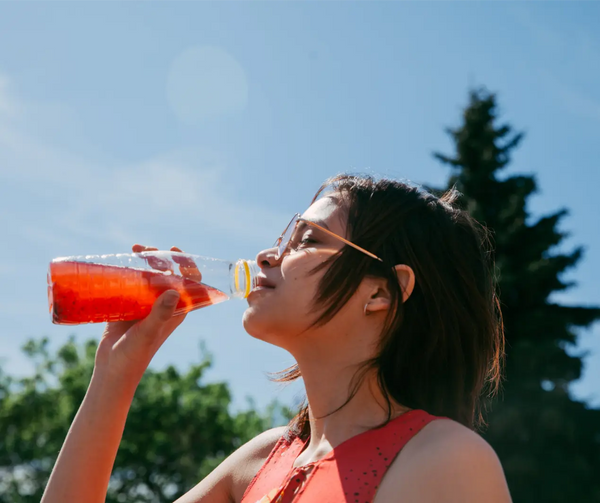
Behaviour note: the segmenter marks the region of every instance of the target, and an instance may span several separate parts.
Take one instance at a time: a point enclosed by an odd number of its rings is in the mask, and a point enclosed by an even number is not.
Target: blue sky
[[[555,298],[567,304],[600,305],[600,243],[597,202],[600,149],[600,2],[459,2],[362,2],[104,2],[0,2],[0,249],[0,352],[6,372],[23,375],[31,370],[18,348],[30,337],[49,336],[55,348],[73,333],[82,339],[101,335],[101,325],[65,327],[50,324],[44,283],[48,261],[56,256],[127,251],[135,241],[165,248],[175,245],[194,253],[223,258],[254,257],[257,251],[271,244],[294,212],[303,212],[322,180],[344,170],[409,179],[417,183],[443,185],[450,172],[431,157],[432,150],[452,154],[452,145],[443,128],[458,125],[469,86],[482,85],[498,93],[502,118],[527,134],[506,173],[535,173],[541,191],[529,202],[534,217],[565,207],[571,211],[561,227],[572,234],[561,250],[584,244],[587,253],[578,267],[566,276],[579,285]],[[152,365],[157,369],[171,363],[183,368],[199,359],[201,339],[216,360],[207,378],[230,382],[237,408],[250,396],[262,407],[275,397],[289,403],[299,388],[282,389],[268,382],[263,373],[288,367],[292,358],[281,350],[251,339],[240,325],[245,302],[233,301],[192,313],[158,353]],[[574,395],[600,407],[600,323],[581,334],[577,351],[589,351],[584,378],[572,386]]]

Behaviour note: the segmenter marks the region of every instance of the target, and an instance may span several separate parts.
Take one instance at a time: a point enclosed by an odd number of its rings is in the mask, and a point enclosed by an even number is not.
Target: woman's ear
[[[390,295],[387,286],[384,286],[385,280],[378,278],[379,283],[373,286],[374,290],[369,300],[363,309],[366,315],[379,311],[387,311],[390,307]],[[407,265],[401,264],[394,267],[396,272],[401,289],[403,293],[402,302],[406,302],[412,293],[415,285],[415,276],[411,267]]]
[[[406,302],[412,293],[415,285],[415,277],[414,272],[410,266],[404,264],[400,264],[395,266],[395,268],[398,278],[403,294],[403,303]]]

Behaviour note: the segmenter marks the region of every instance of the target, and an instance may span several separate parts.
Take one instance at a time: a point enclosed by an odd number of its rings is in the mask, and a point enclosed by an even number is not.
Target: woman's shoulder
[[[278,441],[282,440],[287,430],[287,427],[283,426],[267,430],[253,438],[245,444],[239,449],[240,454],[245,458],[250,459],[266,459]]]
[[[231,457],[231,480],[233,501],[240,502],[244,493],[279,441],[283,441],[284,435],[286,432],[286,427],[277,427],[268,430],[255,437],[238,449]]]
[[[389,469],[380,486],[375,503],[395,503],[398,493],[403,495],[403,501],[426,502],[434,501],[457,502],[485,501],[492,503],[506,503],[511,501],[502,466],[493,448],[477,433],[452,419],[440,418],[430,422],[407,443]]]
[[[200,503],[206,501],[213,503],[235,503],[240,502],[245,491],[276,445],[286,432],[286,427],[276,427],[268,430],[256,436],[240,447],[220,464],[217,468],[175,503]]]
[[[449,447],[458,443],[463,444],[477,446],[484,448],[486,446],[491,450],[491,446],[477,433],[471,429],[456,421],[445,417],[437,417],[427,424],[409,443],[405,448],[409,450],[411,444],[422,453],[440,449],[443,445]]]
[[[261,433],[238,448],[226,461],[230,459],[236,463],[250,463],[257,460],[261,460],[264,462],[279,441],[284,441],[287,429],[287,427],[282,426],[269,429]]]

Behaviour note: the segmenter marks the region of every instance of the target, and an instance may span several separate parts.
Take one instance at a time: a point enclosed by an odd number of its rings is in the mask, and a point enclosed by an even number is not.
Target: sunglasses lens
[[[277,259],[279,259],[286,251],[291,237],[295,229],[298,219],[296,215],[286,228],[283,234],[280,242],[278,246]]]

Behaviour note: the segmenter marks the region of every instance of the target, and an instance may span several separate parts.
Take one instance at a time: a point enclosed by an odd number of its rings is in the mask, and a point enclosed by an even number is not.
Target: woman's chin
[[[266,328],[264,320],[259,319],[261,318],[260,314],[251,306],[246,309],[243,315],[242,322],[243,326],[245,330],[249,335],[253,337],[261,340],[265,340],[264,335],[266,332]]]
[[[285,330],[277,329],[273,325],[272,320],[267,320],[258,312],[249,307],[244,313],[242,320],[243,326],[247,333],[254,338],[277,346],[281,346],[280,334],[285,332]]]

